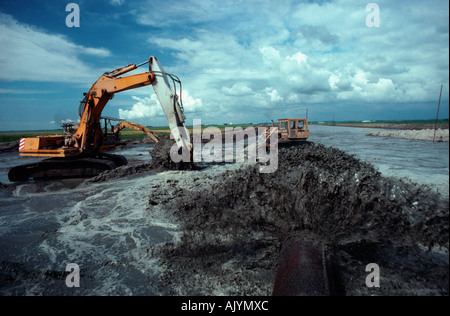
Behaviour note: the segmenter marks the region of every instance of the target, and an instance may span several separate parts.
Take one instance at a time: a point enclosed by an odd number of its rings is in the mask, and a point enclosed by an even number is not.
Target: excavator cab
[[[110,117],[101,117],[100,120],[103,121],[103,148],[106,149],[105,147],[114,147],[120,143],[120,133],[116,132],[114,132],[115,126],[117,124],[112,122],[121,122],[126,120]],[[116,123],[119,124],[121,123]]]

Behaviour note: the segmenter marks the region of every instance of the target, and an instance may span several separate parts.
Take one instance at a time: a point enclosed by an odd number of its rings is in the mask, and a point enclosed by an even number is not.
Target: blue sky
[[[380,27],[367,27],[366,22],[368,1],[353,0],[319,1],[284,0],[268,1],[237,0],[233,1],[193,0],[174,1],[146,0],[84,0],[76,1],[24,0],[4,1],[0,3],[0,130],[56,129],[64,122],[78,120],[78,106],[84,92],[105,72],[124,65],[146,61],[150,55],[158,57],[166,70],[179,76],[183,84],[183,99],[188,125],[195,118],[211,124],[255,122],[268,122],[272,119],[304,116],[307,108],[309,119],[315,121],[334,120],[433,119],[436,115],[440,84],[444,85],[440,114],[441,119],[449,116],[448,90],[449,82],[449,1],[374,1],[380,9]],[[117,94],[104,110],[103,115],[117,117],[147,125],[167,125],[152,88],[146,87]],[[66,15],[65,6],[71,2],[78,4],[80,9],[80,28],[68,28],[65,23]]]

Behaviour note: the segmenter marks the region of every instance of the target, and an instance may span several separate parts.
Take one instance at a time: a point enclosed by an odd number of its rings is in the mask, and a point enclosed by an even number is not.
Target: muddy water
[[[347,153],[355,156],[362,160],[370,163],[384,175],[387,176],[408,179],[414,182],[428,185],[439,192],[448,195],[449,191],[449,142],[439,142],[399,139],[395,138],[383,137],[366,136],[367,132],[374,129],[324,126],[310,125],[311,135],[310,140],[314,142],[337,148],[343,150]]]
[[[149,195],[163,184],[169,189],[161,195],[177,193],[172,191],[181,178],[185,186],[190,185],[192,176],[189,171],[169,171],[156,173],[146,170],[146,172],[119,177],[113,180],[86,184],[84,180],[68,180],[19,183],[0,188],[0,295],[160,295],[166,293],[165,286],[160,280],[165,265],[155,253],[155,249],[164,248],[166,244],[178,243],[184,232],[178,220],[171,216],[163,209],[148,209],[153,202],[149,199]],[[81,285],[78,289],[66,287],[66,277],[70,274],[64,270],[69,263],[77,263],[81,270]],[[237,164],[211,167],[207,172],[197,171],[198,177],[218,175],[226,171],[238,168]]]
[[[151,287],[140,281],[145,280],[152,285],[151,279],[158,270],[158,266],[147,252],[150,245],[170,241],[178,235],[177,224],[166,222],[161,214],[148,214],[144,211],[148,203],[147,192],[160,179],[151,177],[128,180],[118,180],[114,183],[93,184],[88,187],[80,186],[79,182],[77,188],[71,188],[75,183],[62,182],[22,184],[17,186],[10,192],[2,191],[0,220],[1,230],[0,243],[1,281],[0,292],[4,294],[23,295],[64,295],[153,294]],[[81,267],[82,286],[77,289],[65,287],[65,266],[72,261]]]
[[[256,165],[250,163],[213,165],[201,170],[155,172],[149,169],[135,167],[147,160],[145,146],[132,148],[128,154],[135,163],[121,174],[88,184],[79,180],[19,183],[0,188],[0,294],[8,295],[271,295],[280,248],[285,236],[299,235],[322,244],[336,272],[335,294],[358,295],[384,294],[389,295],[448,295],[448,200],[429,188],[386,177],[370,166],[338,150],[306,143],[301,148],[281,150],[279,168],[275,174],[260,174]],[[383,281],[381,289],[370,289],[365,286],[365,266],[372,262],[379,263]],[[67,288],[65,266],[72,261],[81,267],[81,284],[79,288]],[[14,160],[0,155],[3,164],[13,164]],[[360,147],[375,151],[361,142]],[[357,145],[348,141],[349,150]],[[335,140],[330,137],[328,146]],[[325,131],[322,140],[327,138]]]

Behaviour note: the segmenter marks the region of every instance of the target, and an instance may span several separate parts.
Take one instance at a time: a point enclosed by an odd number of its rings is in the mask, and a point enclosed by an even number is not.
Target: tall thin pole
[[[433,142],[435,142],[436,133],[438,118],[440,105],[442,92],[443,86],[442,84],[441,84],[439,100],[438,105],[437,114],[436,118],[435,125],[434,133]]]

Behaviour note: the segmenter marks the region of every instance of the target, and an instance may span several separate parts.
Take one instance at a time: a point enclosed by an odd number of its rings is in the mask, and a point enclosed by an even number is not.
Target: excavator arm
[[[140,124],[124,121],[122,121],[114,128],[113,133],[116,134],[125,128],[129,128],[141,131],[143,132],[156,142],[156,143],[159,142],[158,137],[151,131],[146,127]]]

